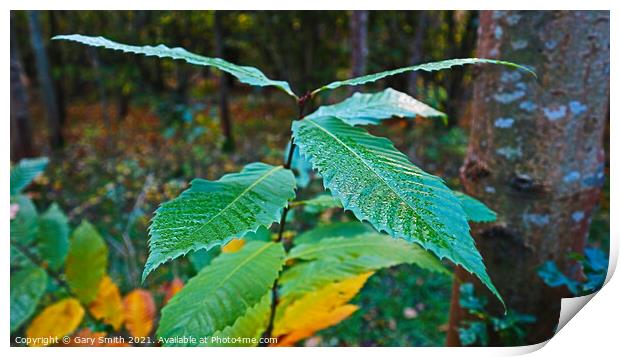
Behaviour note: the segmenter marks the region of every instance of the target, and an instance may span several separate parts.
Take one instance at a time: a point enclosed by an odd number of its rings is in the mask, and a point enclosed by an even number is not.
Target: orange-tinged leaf
[[[164,291],[165,289],[164,304],[165,304],[177,293],[184,287],[184,283],[183,282],[180,278],[176,277],[172,280],[172,281],[167,284],[166,285]]]
[[[50,339],[63,337],[69,335],[78,327],[82,320],[85,312],[77,299],[71,298],[66,298],[55,303],[47,307],[34,319],[26,330],[26,336],[32,341],[29,346],[45,346],[50,344]]]
[[[119,289],[109,276],[105,275],[99,286],[99,290],[95,299],[89,306],[89,309],[91,313],[95,318],[100,319],[105,323],[111,325],[115,331],[118,331],[122,324],[124,319],[123,305],[121,295]]]
[[[222,248],[222,252],[225,253],[232,253],[236,252],[242,248],[245,244],[245,239],[235,238],[230,241],[225,245]]]
[[[347,318],[359,308],[355,305],[347,304],[359,291],[373,272],[367,272],[354,277],[327,285],[318,290],[309,293],[297,300],[291,302],[283,301],[282,305],[286,308],[276,321],[273,334],[280,337],[277,346],[291,346],[300,340],[313,335],[318,331],[334,325]]]
[[[153,322],[155,315],[155,302],[150,292],[143,289],[136,289],[126,295],[123,301],[125,321],[125,326],[129,333],[134,337],[148,337],[153,327]]]

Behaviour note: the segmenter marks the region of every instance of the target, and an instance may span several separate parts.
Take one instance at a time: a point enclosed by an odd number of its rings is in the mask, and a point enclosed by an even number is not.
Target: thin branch
[[[276,308],[278,304],[278,290],[279,280],[277,277],[271,290],[272,297],[269,321],[268,325],[262,337],[265,338],[270,338],[273,331]],[[279,230],[276,242],[282,242],[286,222],[287,214],[289,210],[288,204],[283,210],[279,225]],[[304,111],[307,103],[311,98],[312,96],[309,91],[307,94],[301,97],[298,101],[298,105],[299,111],[298,120],[302,120],[304,116]],[[284,167],[287,169],[291,168],[294,153],[295,145],[291,136],[289,150]],[[267,347],[267,342],[261,342],[260,347]],[[285,244],[285,249],[287,252],[290,248],[290,244]]]

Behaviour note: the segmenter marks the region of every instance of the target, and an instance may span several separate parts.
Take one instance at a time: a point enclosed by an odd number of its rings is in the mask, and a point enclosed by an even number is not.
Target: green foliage
[[[414,264],[433,272],[447,273],[447,271],[435,257],[417,245],[400,240],[378,233],[361,233],[351,232],[351,235],[327,236],[313,242],[297,245],[290,251],[288,259],[298,259],[304,261],[295,265],[283,273],[280,280],[282,284],[281,291],[283,299],[290,300],[298,298],[304,294],[321,288],[331,283],[353,277],[363,273],[402,264]],[[345,232],[340,228],[340,232]]]
[[[538,274],[545,283],[552,287],[566,286],[571,293],[577,296],[591,294],[601,288],[606,278],[608,265],[608,259],[602,251],[595,248],[590,247],[585,249],[585,253],[583,256],[579,254],[571,254],[573,258],[581,263],[586,277],[585,281],[578,281],[570,278],[563,273],[561,271],[553,261],[546,261],[538,270]]]
[[[350,237],[362,234],[375,232],[370,226],[358,221],[352,221],[354,222],[335,223],[319,225],[301,234],[294,239],[296,245],[314,243],[326,237],[339,237],[341,236]]]
[[[514,310],[509,310],[502,316],[493,316],[486,311],[487,300],[483,297],[476,295],[473,284],[469,283],[463,283],[459,288],[459,305],[476,319],[462,321],[458,331],[460,341],[463,346],[468,346],[476,344],[483,346],[487,346],[489,342],[488,328],[493,329],[504,345],[522,345],[526,336],[525,325],[536,323],[536,318],[532,315],[524,314]]]
[[[64,35],[54,36],[52,40],[66,40],[78,42],[87,45],[97,47],[103,47],[108,49],[131,53],[140,54],[147,56],[155,56],[161,58],[168,58],[184,60],[189,63],[202,66],[211,66],[228,73],[235,77],[240,81],[247,84],[255,86],[274,86],[295,97],[288,83],[284,81],[277,81],[269,79],[259,70],[253,67],[245,66],[239,66],[219,58],[212,58],[199,55],[190,52],[180,47],[170,48],[164,45],[152,46],[136,46],[121,44],[107,39],[103,37],[86,36],[78,34]]]
[[[218,245],[223,245],[235,237],[241,237],[251,231],[255,231],[261,226],[269,226],[280,217],[281,210],[294,195],[295,180],[291,171],[279,166],[273,166],[261,163],[254,163],[246,166],[241,173],[227,174],[217,181],[210,181],[199,179],[192,180],[192,186],[177,198],[164,204],[156,211],[150,229],[150,254],[144,269],[143,279],[160,264],[193,250],[208,249]]]
[[[36,239],[38,228],[38,214],[36,208],[30,199],[24,195],[19,195],[11,198],[11,203],[17,205],[18,211],[14,219],[11,220],[10,227],[11,240],[15,241],[23,245],[27,245]]]
[[[259,313],[263,310],[257,304],[264,303],[263,298],[268,293],[284,264],[285,254],[282,243],[248,242],[239,252],[222,254],[215,259],[197,275],[189,281],[185,287],[171,299],[162,311],[159,328],[157,332],[158,336],[166,339],[181,336],[200,338],[204,336],[209,337],[217,333],[227,335],[232,331],[224,329],[231,326],[234,331],[247,331],[246,327],[232,326],[252,308]],[[250,318],[262,321],[256,314]],[[168,345],[180,345],[172,340]],[[241,326],[247,322],[240,322]]]
[[[376,93],[357,93],[342,102],[328,106],[322,106],[317,110],[306,117],[306,119],[328,116],[333,116],[338,118],[351,125],[378,125],[384,120],[394,117],[409,118],[415,118],[416,116],[429,117],[446,117],[446,115],[406,94],[387,87],[384,91]]]
[[[107,267],[108,252],[106,244],[95,228],[88,221],[83,221],[75,230],[71,236],[65,269],[66,280],[69,286],[81,302],[85,303],[89,303],[94,300],[98,292],[101,279],[104,277]]]
[[[359,220],[368,221],[379,231],[384,231],[394,237],[417,243],[433,252],[440,258],[446,257],[478,276],[485,285],[501,300],[486,271],[480,255],[475,247],[473,239],[470,235],[465,213],[458,199],[439,177],[430,175],[409,162],[406,156],[399,152],[389,140],[372,136],[363,129],[351,126],[334,117],[323,117],[293,122],[293,135],[302,155],[307,156],[323,178],[325,187],[342,202],[345,209],[351,210]]]
[[[303,206],[305,212],[314,214],[332,208],[341,208],[342,206],[338,200],[334,197],[328,194],[321,194],[313,198],[306,200],[294,202],[291,206]]]
[[[497,217],[496,213],[489,208],[478,200],[470,196],[458,191],[454,191],[454,193],[460,201],[469,221],[478,222],[491,222],[496,221]]]
[[[157,208],[150,227],[149,255],[143,273],[143,280],[160,265],[187,253],[198,274],[168,302],[162,313],[157,335],[165,339],[165,345],[217,345],[230,343],[212,339],[195,342],[175,339],[181,337],[247,338],[234,343],[249,345],[267,329],[272,311],[271,290],[283,300],[276,300],[278,314],[294,300],[336,282],[361,275],[363,281],[375,270],[401,264],[415,264],[431,271],[445,273],[446,269],[436,257],[449,259],[476,275],[501,300],[488,275],[470,234],[467,220],[488,221],[495,219],[495,214],[480,202],[468,196],[451,191],[440,178],[430,175],[414,165],[386,139],[373,136],[363,129],[352,125],[379,124],[390,117],[446,117],[442,113],[401,92],[386,88],[383,92],[371,94],[358,93],[338,104],[322,107],[302,120],[293,123],[294,148],[291,169],[259,163],[248,164],[240,173],[229,174],[216,181],[195,179],[188,190]],[[53,38],[79,42],[88,45],[144,55],[180,59],[192,64],[215,67],[238,78],[241,82],[257,86],[275,86],[295,98],[302,111],[306,103],[322,90],[367,83],[408,71],[436,71],[458,65],[482,63],[501,64],[523,69],[527,68],[505,61],[470,58],[434,62],[331,83],[298,99],[287,82],[270,80],[256,68],[238,66],[224,60],[196,55],[180,48],[123,45],[98,36],[66,35]],[[352,211],[355,217],[390,235],[379,234],[360,221],[319,227],[291,239],[291,231],[286,231],[286,207],[302,206],[311,213],[338,206]],[[86,287],[76,267],[92,276],[94,268],[76,260],[89,254],[79,252],[74,237],[69,249],[66,274],[71,287],[83,301],[89,300]],[[323,178],[324,186],[333,196],[321,195],[309,200],[289,203],[295,196],[295,188],[309,186],[313,167]],[[215,248],[241,236],[247,241],[239,251],[225,250],[218,255]],[[278,242],[272,243],[269,228],[279,220]],[[287,255],[284,242],[294,247]],[[198,136],[207,129],[199,128]]]
[[[441,263],[431,254],[416,244],[412,244],[383,234],[375,233],[368,233],[350,237],[340,237],[326,238],[314,243],[298,245],[291,250],[288,256],[289,259],[314,260],[338,260],[342,262],[346,262],[362,258],[371,257],[373,264],[368,264],[367,269],[372,270],[403,263],[416,264],[425,269],[437,272],[447,272]]]
[[[255,305],[248,309],[244,315],[238,318],[232,326],[228,326],[222,330],[215,333],[207,344],[207,346],[236,347],[251,347],[257,345],[256,341],[260,338],[263,332],[267,327],[270,315],[271,299],[271,293],[269,292]]]
[[[23,159],[18,164],[11,168],[10,177],[10,195],[12,196],[18,194],[32,182],[38,175],[44,171],[49,161],[45,156],[40,158],[30,159]]]
[[[450,68],[454,66],[460,66],[468,64],[481,64],[483,63],[503,65],[521,69],[526,71],[536,76],[535,72],[528,68],[511,62],[497,60],[477,58],[465,58],[461,59],[453,59],[427,63],[398,69],[371,74],[342,81],[336,81],[321,87],[313,91],[313,95],[327,89],[335,89],[342,86],[355,86],[376,81],[386,77],[413,71],[422,71],[431,72]]]
[[[47,281],[47,275],[42,269],[32,266],[23,269],[11,275],[10,288],[10,329],[11,333],[18,329],[34,312],[38,304],[46,289]]]
[[[70,230],[67,218],[57,204],[52,204],[48,210],[43,214],[39,218],[38,234],[37,238],[39,251],[43,259],[48,262],[49,267],[53,270],[58,270],[64,264],[69,248],[69,236]]]

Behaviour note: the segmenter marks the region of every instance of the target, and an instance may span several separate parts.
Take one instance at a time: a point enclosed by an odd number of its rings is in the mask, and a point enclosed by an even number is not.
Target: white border
[[[410,10],[451,9],[553,9],[576,10],[611,9],[611,93],[615,93],[614,88],[619,79],[615,61],[619,55],[614,41],[617,37],[617,18],[618,1],[602,1],[598,0],[580,1],[569,0],[544,2],[531,0],[509,1],[469,1],[465,0],[419,1],[385,0],[377,1],[351,0],[345,1],[321,0],[291,1],[263,0],[259,2],[246,0],[160,1],[125,1],[113,0],[88,2],[73,0],[59,2],[23,0],[19,1],[9,0],[2,3],[4,8],[2,32],[3,44],[1,48],[3,68],[2,73],[5,133],[2,148],[4,163],[0,186],[3,196],[8,202],[10,147],[9,112],[10,85],[9,76],[9,39],[10,9],[97,9],[118,10],[137,9],[254,9],[277,10],[300,9],[331,10],[356,9],[389,10],[406,9]],[[538,345],[513,348],[392,348],[388,353],[398,356],[422,355],[444,356],[448,355],[473,356],[517,355],[538,350],[539,355],[558,355],[569,356],[595,354],[609,355],[611,351],[617,351],[618,325],[620,294],[620,284],[617,279],[609,281],[617,265],[619,226],[611,226],[610,269],[605,287],[550,341]],[[297,348],[293,352],[286,348],[264,349],[225,349],[218,348],[202,349],[176,349],[171,352],[196,355],[233,353],[259,356],[288,355],[292,353],[313,356],[317,353],[332,355],[344,353],[367,355],[386,352],[367,347],[345,352],[337,348]],[[110,353],[128,355],[135,350],[126,348],[92,348],[88,350],[77,348],[29,349],[25,348],[9,348],[9,327],[6,319],[9,315],[8,288],[2,296],[4,322],[1,326],[5,353],[18,356],[44,353],[51,356],[81,355],[86,352],[90,355],[100,355],[108,357]],[[618,155],[618,144],[611,140],[611,178],[619,177],[616,163]],[[152,348],[148,350],[138,349],[139,353],[167,356],[172,350],[162,348]],[[611,138],[617,133],[613,118],[617,111],[611,103]],[[9,269],[3,269],[1,279],[4,288],[9,286]],[[611,207],[619,202],[617,190],[611,187]],[[8,266],[9,256],[8,248],[1,252],[3,266]],[[611,209],[611,222],[620,222],[618,211]],[[2,206],[0,216],[9,217],[9,208],[7,204]],[[8,219],[2,222],[5,237],[9,231]],[[566,301],[562,303],[574,304],[579,302]]]

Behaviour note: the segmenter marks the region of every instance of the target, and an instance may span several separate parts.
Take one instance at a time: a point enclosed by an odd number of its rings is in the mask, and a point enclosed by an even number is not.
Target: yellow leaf
[[[235,238],[230,241],[224,246],[222,248],[222,252],[225,253],[232,253],[236,252],[241,249],[244,245],[245,243],[244,239]]]
[[[153,322],[155,314],[155,303],[151,294],[149,291],[142,289],[136,289],[126,295],[123,301],[125,321],[125,326],[129,333],[134,337],[145,337],[149,336],[153,326]]]
[[[121,295],[119,289],[107,274],[102,280],[99,286],[99,290],[95,299],[89,306],[89,309],[91,313],[95,318],[103,320],[103,322],[112,326],[116,332],[118,331],[122,324],[124,319],[123,306]]]
[[[351,278],[327,285],[318,290],[309,293],[297,300],[292,302],[282,301],[282,306],[286,306],[284,311],[276,321],[274,328],[274,336],[279,336],[277,346],[291,346],[300,340],[313,335],[318,331],[334,325],[347,318],[359,308],[355,305],[347,304],[359,291],[368,279],[375,272],[367,272]]]
[[[164,289],[165,293],[164,300],[164,304],[165,304],[178,292],[184,287],[184,283],[183,282],[180,278],[176,277],[169,283],[167,284],[166,285]]]
[[[45,308],[31,323],[26,331],[26,335],[32,343],[29,346],[46,346],[53,342],[51,340],[69,335],[78,327],[82,320],[85,312],[77,299],[71,298],[66,298],[55,303]]]

